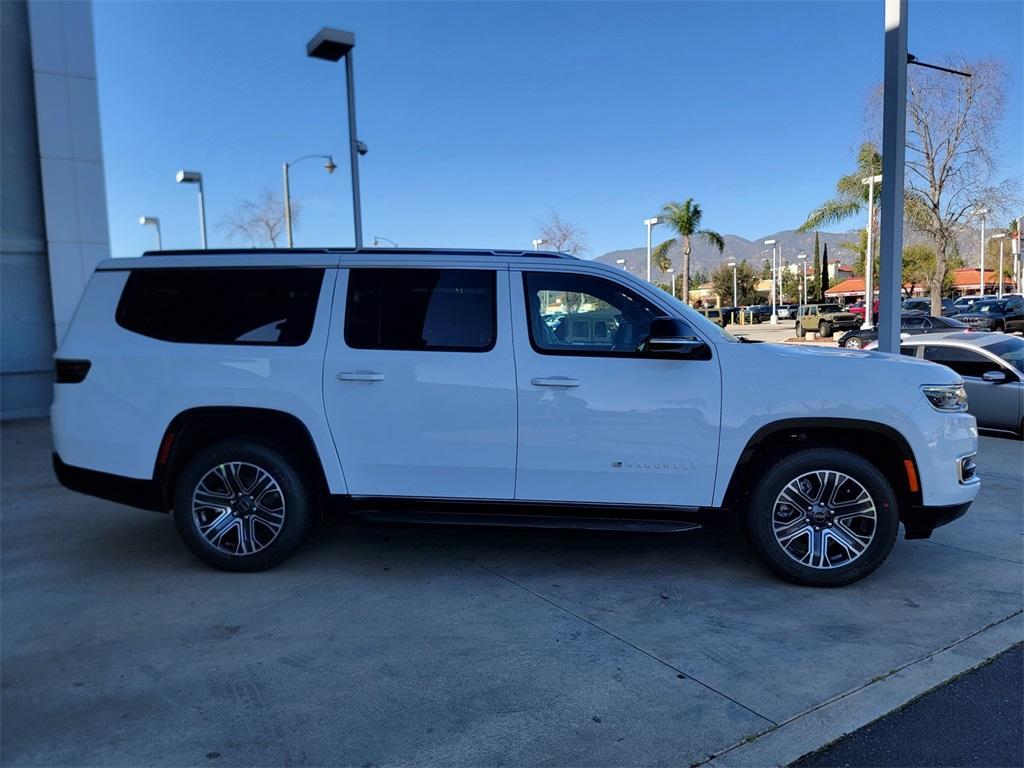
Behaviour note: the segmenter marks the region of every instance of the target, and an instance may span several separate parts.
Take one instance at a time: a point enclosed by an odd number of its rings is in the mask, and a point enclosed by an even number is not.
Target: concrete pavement
[[[986,484],[968,516],[924,541],[899,541],[888,563],[868,580],[840,590],[810,590],[777,582],[756,562],[735,526],[722,522],[694,535],[664,536],[572,532],[379,527],[339,520],[326,523],[307,547],[274,571],[258,574],[225,574],[208,569],[184,550],[168,518],[73,494],[57,487],[50,471],[46,423],[4,424],[2,439],[2,762],[6,765],[310,765],[597,765],[784,764],[827,743],[1010,646],[1022,635],[1022,443],[983,437],[979,463]]]

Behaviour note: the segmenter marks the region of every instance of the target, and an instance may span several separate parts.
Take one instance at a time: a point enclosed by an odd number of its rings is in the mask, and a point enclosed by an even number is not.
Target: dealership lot
[[[772,578],[750,554],[738,528],[719,521],[698,534],[674,535],[387,527],[337,520],[326,522],[309,545],[275,571],[230,575],[205,568],[183,548],[168,518],[65,492],[53,480],[46,422],[22,422],[3,429],[2,606],[3,761],[9,765],[480,764],[571,765],[670,764],[766,764],[794,759],[1020,640],[1023,578],[1022,442],[983,437],[979,461],[984,490],[966,517],[923,541],[899,541],[889,562],[865,581],[837,591],[793,587]]]

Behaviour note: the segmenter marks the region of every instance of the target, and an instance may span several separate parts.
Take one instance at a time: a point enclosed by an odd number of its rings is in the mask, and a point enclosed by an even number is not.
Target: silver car
[[[905,338],[901,344],[901,353],[945,365],[963,376],[968,395],[968,409],[976,418],[981,428],[1011,432],[1024,439],[1024,339],[1000,333],[955,332]]]

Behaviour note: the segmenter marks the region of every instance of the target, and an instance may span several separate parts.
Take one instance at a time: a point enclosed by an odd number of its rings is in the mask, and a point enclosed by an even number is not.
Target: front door
[[[712,504],[720,426],[721,379],[712,344],[708,359],[683,359],[652,356],[638,350],[655,316],[668,314],[625,284],[593,273],[541,269],[510,273],[519,411],[519,447],[515,497],[520,500],[680,506],[703,506]]]
[[[462,268],[376,267],[369,265],[339,270],[331,337],[325,357],[323,384],[326,411],[350,494],[357,496],[396,496],[512,499],[514,486],[516,425],[515,372],[508,316],[508,270],[481,266]]]

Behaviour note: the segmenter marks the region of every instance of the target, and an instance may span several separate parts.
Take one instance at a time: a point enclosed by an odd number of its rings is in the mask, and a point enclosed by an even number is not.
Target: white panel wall
[[[56,339],[62,341],[86,282],[97,263],[110,255],[96,77],[91,2],[76,0],[30,0],[28,4],[42,183]]]

